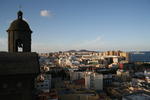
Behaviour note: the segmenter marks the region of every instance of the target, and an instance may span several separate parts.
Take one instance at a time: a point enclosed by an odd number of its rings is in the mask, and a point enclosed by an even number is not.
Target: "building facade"
[[[39,65],[39,58],[37,53],[35,53],[31,52],[31,34],[32,32],[29,27],[28,23],[23,20],[23,14],[20,10],[18,13],[18,18],[12,22],[8,30],[7,29],[8,35],[8,52],[0,52],[0,99],[3,100],[34,100],[34,81],[36,77],[39,73],[40,72]]]

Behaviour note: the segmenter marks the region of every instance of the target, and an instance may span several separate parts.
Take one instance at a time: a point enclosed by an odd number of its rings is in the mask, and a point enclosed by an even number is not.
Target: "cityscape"
[[[0,100],[76,100],[150,100],[150,47],[148,43],[150,42],[149,35],[150,37],[150,1],[148,0],[60,0],[42,0],[44,1],[36,0],[29,1],[21,0],[23,1],[17,0],[12,1],[6,0],[1,0],[0,7],[1,14],[0,19]]]

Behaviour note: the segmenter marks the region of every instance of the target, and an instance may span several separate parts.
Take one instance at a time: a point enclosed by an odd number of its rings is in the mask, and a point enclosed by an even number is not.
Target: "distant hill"
[[[96,52],[98,51],[94,51],[83,49],[79,50],[70,50],[65,52]]]
[[[77,50],[68,50],[70,51],[65,51],[68,52],[77,52]]]
[[[79,52],[93,52],[93,51],[82,49],[82,50],[77,51]]]

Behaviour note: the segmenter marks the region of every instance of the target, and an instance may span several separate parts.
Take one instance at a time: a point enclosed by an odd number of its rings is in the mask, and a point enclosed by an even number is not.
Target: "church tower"
[[[17,16],[18,14],[18,18],[12,22],[8,30],[7,29],[8,35],[8,52],[31,52],[31,34],[32,32],[28,24],[24,19],[23,21],[23,13],[22,11],[18,11]]]
[[[18,13],[18,18],[12,22],[8,30],[7,29],[8,35],[8,51],[10,52],[0,52],[0,100],[35,100],[35,96],[36,92],[34,88],[35,79],[40,72],[39,58],[37,53],[33,52],[31,52],[31,34],[32,32],[27,22],[23,20],[23,14],[20,10]]]

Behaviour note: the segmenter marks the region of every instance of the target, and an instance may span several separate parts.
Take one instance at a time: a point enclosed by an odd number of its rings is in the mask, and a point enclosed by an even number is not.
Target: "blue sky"
[[[121,50],[125,51],[140,50],[150,50],[150,46],[149,45],[150,41],[149,36],[150,38],[150,0],[0,0],[0,14],[1,12],[0,19],[0,51],[7,51],[7,35],[6,31],[8,28],[11,22],[17,18],[16,14],[19,9],[19,5],[22,6],[21,10],[23,11],[24,15],[23,14],[24,19],[28,22],[30,26],[33,31],[32,38],[32,51],[41,52],[49,52],[74,49],[78,50],[81,49],[97,50],[101,51],[108,50]]]

